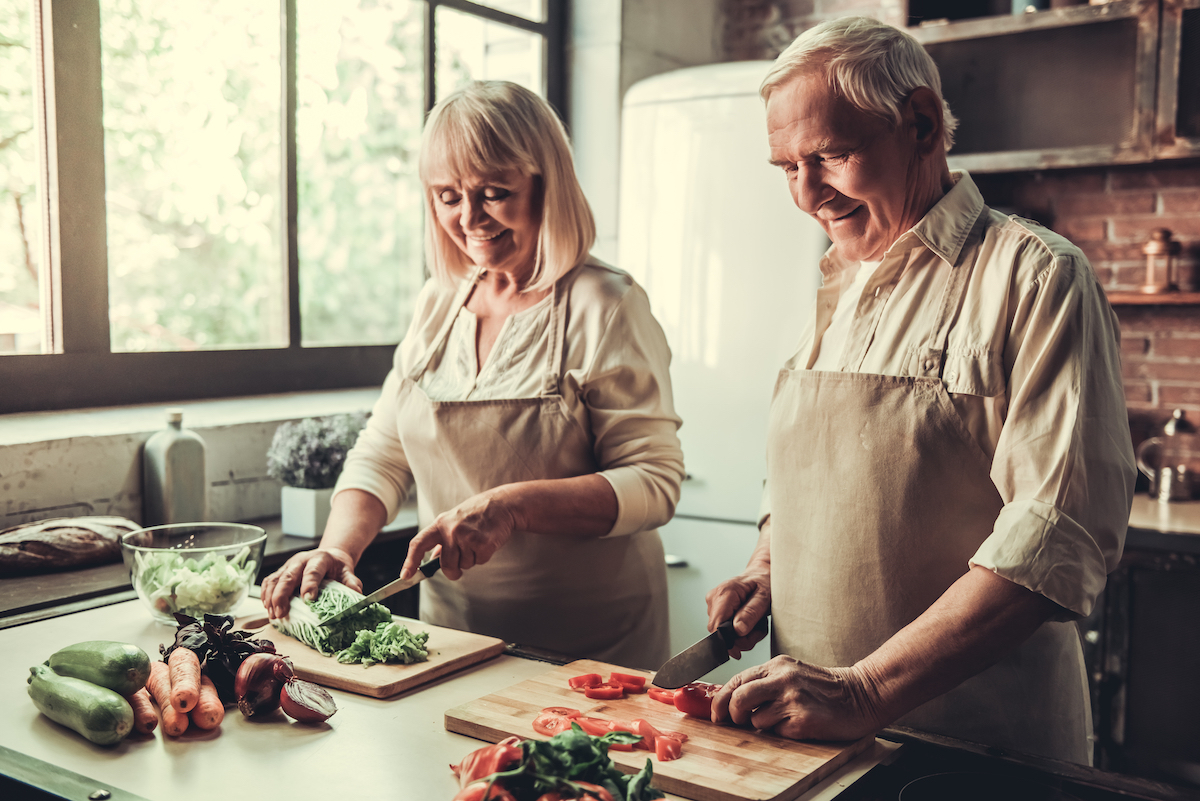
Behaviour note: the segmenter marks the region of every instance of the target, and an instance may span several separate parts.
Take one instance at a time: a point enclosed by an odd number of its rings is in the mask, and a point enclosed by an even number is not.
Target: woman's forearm
[[[344,553],[355,566],[364,552],[387,521],[387,512],[383,503],[371,493],[356,489],[346,489],[334,495],[329,519],[320,542],[320,548]]]
[[[556,535],[562,534],[584,538],[600,537],[610,532],[617,520],[619,508],[616,494],[611,484],[598,473],[569,478],[529,481],[504,485],[493,490],[494,497],[505,505],[513,515],[515,529],[539,534]]]

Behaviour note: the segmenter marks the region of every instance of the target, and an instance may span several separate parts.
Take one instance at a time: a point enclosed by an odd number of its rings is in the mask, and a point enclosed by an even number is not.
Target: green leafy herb
[[[573,723],[570,730],[561,732],[548,740],[528,739],[520,743],[525,756],[519,766],[485,777],[488,782],[498,782],[518,799],[533,798],[556,790],[574,796],[581,795],[585,789],[580,783],[594,784],[606,789],[616,801],[649,801],[665,797],[662,792],[650,786],[653,771],[649,757],[642,770],[632,775],[625,775],[617,768],[608,755],[608,745],[615,743],[631,744],[640,740],[641,736],[617,730],[598,737],[586,734],[577,723]]]
[[[165,663],[176,648],[187,648],[197,655],[204,673],[213,681],[219,697],[227,704],[235,703],[234,680],[241,664],[249,655],[262,652],[275,653],[275,647],[271,641],[254,637],[250,633],[233,629],[234,621],[233,616],[205,614],[203,622],[181,613],[174,613],[178,626],[175,635],[175,642],[169,647],[160,644],[159,649]]]
[[[357,632],[355,641],[348,647],[337,654],[337,661],[344,663],[362,663],[367,666],[378,663],[393,663],[408,664],[428,660],[428,651],[425,647],[429,636],[429,632],[413,633],[408,628],[393,621],[379,624],[374,631],[362,630]]]

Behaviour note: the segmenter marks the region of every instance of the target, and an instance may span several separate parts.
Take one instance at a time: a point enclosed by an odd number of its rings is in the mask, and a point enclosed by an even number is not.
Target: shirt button
[[[926,372],[932,370],[934,365],[932,360],[925,360],[923,367]]]
[[[946,378],[948,382],[952,382],[956,381],[957,377],[957,373],[951,371],[946,374]]]

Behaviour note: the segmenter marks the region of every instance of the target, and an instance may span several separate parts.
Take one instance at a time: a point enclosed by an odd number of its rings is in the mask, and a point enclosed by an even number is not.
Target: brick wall
[[[1088,255],[1103,286],[1110,291],[1134,290],[1142,282],[1144,259],[1141,249],[1153,228],[1167,227],[1182,244],[1180,278],[1200,290],[1200,159],[1143,165],[974,176],[989,203],[1040,222],[1070,238]],[[1174,408],[1183,408],[1200,425],[1200,306],[1120,306],[1116,310],[1121,323],[1124,378],[1133,437],[1137,443],[1160,427]],[[852,13],[869,15],[893,24],[903,24],[905,3],[898,0],[723,0],[721,8],[726,60],[772,58],[803,30],[821,20]]]

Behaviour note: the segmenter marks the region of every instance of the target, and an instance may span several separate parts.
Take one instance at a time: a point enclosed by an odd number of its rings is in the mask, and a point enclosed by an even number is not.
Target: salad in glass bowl
[[[136,593],[155,619],[174,626],[176,611],[201,620],[204,614],[231,614],[248,595],[261,565],[267,536],[263,528],[251,525],[232,523],[179,523],[144,528],[122,535],[122,554]]]

